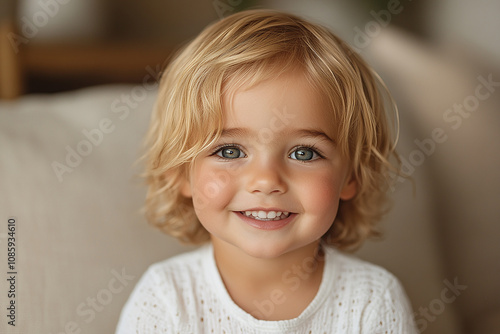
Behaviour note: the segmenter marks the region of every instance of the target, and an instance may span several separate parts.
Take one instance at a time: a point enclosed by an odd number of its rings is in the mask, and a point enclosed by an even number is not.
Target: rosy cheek
[[[334,214],[337,209],[339,198],[339,181],[330,175],[322,175],[318,172],[314,178],[309,179],[308,186],[303,190],[308,192],[306,196],[310,204],[311,212],[321,216]]]
[[[215,167],[209,164],[198,165],[195,171],[192,179],[193,191],[193,199],[195,206],[197,206],[201,209],[211,206],[219,207],[220,206],[227,202],[227,194],[231,184],[233,182],[231,175],[226,170]]]

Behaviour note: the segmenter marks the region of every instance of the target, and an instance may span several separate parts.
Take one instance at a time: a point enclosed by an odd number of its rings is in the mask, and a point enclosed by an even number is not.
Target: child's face
[[[310,87],[301,72],[297,71],[259,84],[247,90],[241,89],[236,91],[232,101],[225,95],[223,102],[225,120],[223,135],[210,149],[200,153],[191,166],[190,175],[183,187],[182,193],[193,198],[194,208],[201,223],[210,233],[214,242],[219,241],[233,245],[255,257],[272,258],[317,242],[330,227],[337,213],[339,199],[351,199],[356,194],[356,183],[351,181],[347,160],[341,156],[333,140],[325,134],[332,134],[333,127],[327,104],[319,93]]]

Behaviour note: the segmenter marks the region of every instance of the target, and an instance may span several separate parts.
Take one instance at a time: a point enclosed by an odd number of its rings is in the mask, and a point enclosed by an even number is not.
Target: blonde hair
[[[145,208],[147,218],[154,225],[185,243],[200,243],[209,240],[209,235],[195,215],[191,198],[184,197],[180,190],[182,182],[188,173],[190,164],[197,155],[219,138],[223,126],[222,99],[226,86],[252,85],[298,67],[307,75],[308,80],[324,94],[331,106],[332,125],[336,124],[336,141],[342,153],[349,159],[353,177],[358,185],[356,197],[339,203],[338,215],[329,230],[321,240],[340,249],[351,250],[357,248],[367,237],[379,235],[375,223],[384,215],[390,171],[399,172],[389,161],[391,154],[399,167],[385,112],[384,101],[379,89],[390,97],[381,80],[365,62],[341,40],[325,28],[289,14],[267,10],[250,10],[234,14],[209,26],[175,56],[165,70],[160,83],[159,94],[146,140],[146,166],[144,175],[149,186]]]

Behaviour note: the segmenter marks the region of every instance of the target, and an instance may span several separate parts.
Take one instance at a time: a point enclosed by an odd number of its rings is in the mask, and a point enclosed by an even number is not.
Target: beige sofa
[[[132,165],[138,156],[156,93],[153,86],[103,86],[52,95],[25,96],[16,101],[0,103],[0,256],[2,275],[7,275],[8,218],[15,218],[15,322],[15,327],[5,324],[9,300],[4,294],[12,287],[6,279],[0,280],[1,333],[112,333],[123,305],[132,289],[149,264],[190,249],[148,226],[140,212],[145,189],[137,175],[141,165]],[[371,60],[381,72],[394,92],[401,109],[401,133],[399,148],[416,183],[415,195],[410,181],[399,182],[393,191],[394,209],[382,223],[386,232],[383,242],[368,242],[359,252],[359,256],[386,267],[400,278],[413,304],[417,323],[424,333],[500,333],[500,258],[498,201],[500,197],[498,109],[500,92],[492,93],[458,129],[450,131],[451,124],[443,121],[443,112],[476,91],[478,75],[463,71],[433,52],[387,31],[368,51]],[[434,150],[428,140],[437,128],[446,129],[447,140],[440,134],[434,136]]]

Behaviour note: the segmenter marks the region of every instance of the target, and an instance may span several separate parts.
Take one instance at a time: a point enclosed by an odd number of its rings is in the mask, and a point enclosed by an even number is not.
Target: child
[[[148,145],[146,174],[149,185],[146,207],[149,220],[164,231],[184,242],[205,245],[198,249],[151,266],[137,285],[122,313],[116,333],[415,333],[409,304],[399,281],[385,270],[340,252],[358,247],[366,238],[377,234],[374,224],[382,214],[391,156],[397,157],[392,146],[382,100],[377,90],[377,76],[346,44],[325,29],[292,15],[264,10],[252,10],[235,14],[208,27],[171,62],[164,74],[147,141]]]

